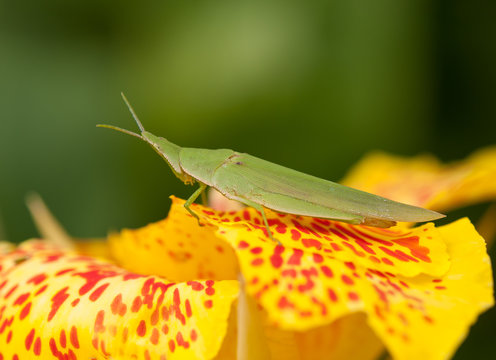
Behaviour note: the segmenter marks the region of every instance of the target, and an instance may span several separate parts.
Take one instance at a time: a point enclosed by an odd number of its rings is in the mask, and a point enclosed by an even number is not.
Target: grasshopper
[[[140,130],[139,134],[111,125],[100,124],[96,126],[113,129],[136,137],[146,142],[167,162],[175,176],[186,184],[198,183],[199,187],[187,200],[184,205],[187,211],[200,222],[199,216],[189,207],[202,194],[208,186],[213,187],[229,199],[236,200],[259,211],[263,219],[270,238],[274,240],[263,207],[284,213],[307,216],[378,227],[389,227],[395,225],[397,221],[412,222],[420,222],[433,220],[446,216],[434,211],[394,201],[297,171],[247,154],[228,149],[206,149],[181,147],[163,138],[146,131],[124,94],[121,94]]]

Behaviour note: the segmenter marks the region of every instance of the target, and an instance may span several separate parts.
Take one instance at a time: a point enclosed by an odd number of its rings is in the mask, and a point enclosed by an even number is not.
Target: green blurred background
[[[183,146],[237,149],[330,180],[340,179],[351,166],[367,152],[375,148],[407,156],[430,151],[446,161],[462,158],[481,146],[496,143],[496,1],[489,1],[282,1],[188,1],[42,1],[0,0],[0,208],[3,237],[16,242],[37,235],[23,201],[27,191],[38,191],[71,234],[80,237],[101,237],[110,229],[140,226],[167,216],[170,194],[186,197],[194,190],[181,184],[154,152],[138,140],[94,126],[100,122],[137,130],[118,93],[124,90],[147,129]],[[495,359],[494,337],[496,332],[496,311],[483,315],[455,359]],[[451,218],[471,214],[475,219],[485,208],[479,205],[454,214]]]

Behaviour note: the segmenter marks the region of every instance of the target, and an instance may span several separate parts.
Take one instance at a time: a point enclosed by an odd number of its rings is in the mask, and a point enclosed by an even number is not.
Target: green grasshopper
[[[145,130],[126,97],[121,94],[140,130],[139,134],[111,125],[96,125],[119,131],[136,137],[148,143],[168,164],[175,175],[186,184],[198,183],[199,187],[187,200],[184,205],[187,211],[200,222],[199,216],[189,207],[210,185],[229,199],[236,200],[259,211],[263,219],[270,238],[274,240],[263,207],[284,213],[307,216],[378,227],[389,227],[395,225],[396,221],[419,222],[434,220],[446,216],[437,212],[397,202],[287,168],[253,156],[228,149],[216,149],[184,148],[174,144]]]

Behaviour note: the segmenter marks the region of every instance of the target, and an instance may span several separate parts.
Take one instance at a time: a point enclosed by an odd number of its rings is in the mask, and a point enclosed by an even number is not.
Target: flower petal
[[[356,359],[365,360],[375,360],[385,351],[382,343],[367,324],[365,314],[361,313],[351,314],[338,319],[332,323],[324,326],[313,328],[303,332],[282,329],[276,326],[268,324],[265,320],[267,315],[244,290],[244,281],[241,281],[241,287],[238,302],[238,360],[249,359],[262,359],[269,358],[273,360],[304,360],[308,359],[319,360],[333,359],[338,360]],[[270,354],[268,358],[267,349]]]
[[[8,254],[0,257],[0,358],[9,359],[49,358],[70,359],[111,358],[142,359],[212,359],[218,354],[228,327],[228,319],[232,304],[238,293],[238,281],[215,281],[211,280],[176,284],[153,276],[146,277],[131,273],[106,262],[59,249],[42,242],[27,242]]]
[[[162,276],[175,281],[183,281],[201,279],[223,280],[228,279],[237,279],[238,269],[236,257],[231,247],[215,235],[215,229],[211,226],[198,226],[197,220],[185,215],[186,211],[180,204],[180,200],[173,200],[173,206],[167,219],[146,226],[136,230],[124,230],[117,234],[111,234],[109,238],[110,250],[119,265],[129,270],[143,274],[152,274]]]
[[[237,345],[238,349],[237,354],[237,360],[248,360],[252,359],[269,360],[274,359],[270,355],[270,349],[263,329],[261,312],[253,298],[248,295],[244,288],[244,280],[240,275],[240,284],[241,286],[238,299],[237,308],[238,335],[237,340]],[[275,351],[277,355],[279,352]]]
[[[374,153],[367,156],[358,163],[348,174],[342,182],[346,185],[398,201],[440,211],[445,211],[475,203],[496,199],[496,147],[489,147],[476,152],[465,160],[449,165],[443,165],[432,156],[419,156],[411,158],[404,158],[383,153]]]
[[[412,276],[422,273],[434,275],[443,275],[449,267],[449,258],[442,237],[431,222],[416,228],[408,228],[400,226],[387,229],[348,224],[341,222],[278,213],[268,210],[264,210],[272,233],[286,249],[293,249],[296,254],[306,251],[314,253],[316,257],[330,256],[343,262],[351,261],[358,265],[403,275]],[[200,215],[203,219],[219,228],[218,236],[226,238],[237,251],[252,248],[245,251],[251,251],[250,261],[258,262],[257,256],[264,246],[275,257],[266,265],[279,264],[280,260],[274,247],[274,242],[268,241],[267,232],[260,214],[254,208],[247,208],[238,212],[216,212],[194,203],[191,208]],[[182,207],[184,200],[174,198],[170,214],[181,213],[188,215]],[[248,239],[241,243],[227,235],[229,229],[242,232],[235,237]],[[258,242],[262,248],[258,249]]]
[[[441,279],[424,276],[409,278],[375,274],[373,280],[378,289],[381,300],[373,316],[368,317],[371,325],[382,339],[395,359],[445,359],[450,357],[466,336],[470,327],[475,321],[479,314],[494,304],[491,263],[487,254],[484,241],[477,233],[467,218],[439,228],[447,243],[452,262],[450,269]],[[367,305],[368,314],[373,314],[371,304]]]
[[[376,360],[385,350],[384,345],[366,323],[366,316],[361,313],[356,313],[341,318],[328,325],[307,330],[303,332],[298,331],[284,330],[275,326],[261,326],[257,330],[265,339],[270,351],[270,360],[326,360],[330,359],[337,360],[359,359],[364,360]],[[254,353],[250,349],[248,353],[254,356],[239,357],[238,360],[263,358],[263,353],[258,352]],[[252,316],[254,311],[252,310],[248,316]]]
[[[267,238],[259,214],[252,209],[246,209],[241,213],[225,214],[213,212],[195,204],[194,210],[218,228],[217,234],[235,247],[242,273],[246,280],[247,293],[254,297],[266,312],[269,323],[285,331],[305,331],[330,324],[346,315],[364,311],[371,326],[396,359],[443,359],[452,354],[463,338],[479,313],[493,304],[491,269],[483,240],[467,219],[436,229],[430,224],[413,229],[399,228],[389,230],[366,228],[360,226],[346,225],[350,233],[376,235],[375,239],[364,237],[371,244],[384,246],[385,241],[406,246],[412,245],[403,239],[408,235],[401,232],[409,231],[408,236],[418,236],[420,248],[415,248],[417,256],[441,254],[434,262],[433,269],[413,261],[410,268],[396,260],[389,271],[383,271],[379,263],[363,261],[361,256],[343,256],[329,246],[332,231],[340,223],[319,223],[319,229],[311,224],[317,220],[267,212],[272,231],[283,245],[278,245]],[[356,238],[349,236],[347,242],[358,247]],[[311,239],[313,246],[307,246],[304,239]],[[436,267],[444,261],[443,269]],[[297,231],[300,236],[291,237]]]

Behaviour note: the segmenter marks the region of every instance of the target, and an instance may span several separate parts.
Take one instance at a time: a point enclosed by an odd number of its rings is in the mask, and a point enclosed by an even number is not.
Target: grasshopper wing
[[[378,226],[392,226],[395,221],[418,222],[433,220],[444,216],[433,211],[397,202],[391,200],[293,170],[255,157],[247,154],[236,153],[223,163],[215,172],[213,178],[214,186],[227,197],[235,200],[253,202],[280,212],[339,220],[354,223],[363,223]]]

